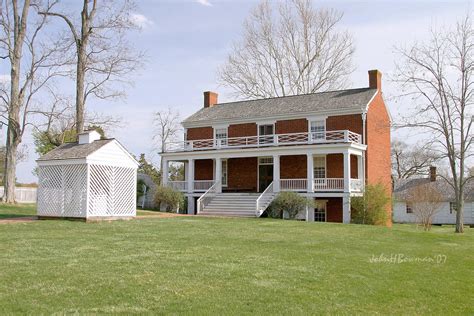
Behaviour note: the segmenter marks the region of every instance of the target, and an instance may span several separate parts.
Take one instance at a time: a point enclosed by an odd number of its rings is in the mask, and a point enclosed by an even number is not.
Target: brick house
[[[168,175],[168,166],[171,161],[184,162],[186,179],[182,181],[171,181],[165,176],[163,180],[164,184],[183,191],[188,199],[188,213],[253,216],[260,216],[276,195],[282,191],[293,191],[316,200],[315,210],[308,210],[302,215],[308,221],[350,222],[350,196],[361,195],[366,183],[382,183],[391,195],[390,136],[390,117],[384,102],[381,89],[381,72],[372,69],[369,73],[369,87],[301,95],[225,103],[218,103],[218,94],[204,91],[204,107],[182,122],[185,132],[184,141],[168,144],[162,154],[164,174]]]

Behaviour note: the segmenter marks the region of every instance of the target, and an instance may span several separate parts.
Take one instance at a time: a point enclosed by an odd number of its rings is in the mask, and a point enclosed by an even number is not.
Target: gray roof
[[[335,110],[346,110],[363,111],[377,90],[370,88],[359,88],[357,89],[352,89],[309,94],[281,97],[225,103],[217,104],[209,108],[203,108],[183,121],[183,124],[190,123],[195,123],[214,120],[219,121],[229,119],[244,119],[263,118],[278,115],[301,113],[326,113]]]
[[[396,180],[394,184],[394,189],[393,193],[396,200],[402,201],[406,199],[409,189],[417,186],[426,184],[435,187],[440,193],[443,197],[443,201],[454,201],[455,199],[454,189],[447,183],[445,179],[438,177],[436,181],[432,181],[428,178],[422,178],[406,179]],[[474,201],[474,181],[469,181],[465,187],[465,201]]]
[[[115,140],[113,139],[105,139],[101,140],[97,140],[91,143],[82,144],[78,144],[78,142],[68,143],[63,144],[47,153],[39,158],[38,161],[55,160],[74,159],[78,159],[85,158],[105,145]]]

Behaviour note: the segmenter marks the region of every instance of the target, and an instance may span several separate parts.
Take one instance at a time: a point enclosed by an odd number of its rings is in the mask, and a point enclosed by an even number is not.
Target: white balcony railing
[[[193,181],[193,191],[196,192],[204,192],[211,188],[215,182],[214,180],[195,180],[197,181]],[[168,181],[168,186],[172,187],[174,189],[179,191],[186,192],[188,191],[188,185],[187,181]]]
[[[281,179],[280,182],[280,190],[283,191],[289,191],[302,192],[307,191],[307,180],[306,178],[304,179]]]
[[[319,179],[314,179],[314,191],[344,191],[344,179],[342,178],[317,178]]]
[[[204,192],[211,188],[214,183],[214,181],[212,180],[197,180],[193,182],[194,190],[194,191],[199,192]]]
[[[351,179],[350,182],[350,190],[353,191],[358,192],[362,192],[363,190],[363,183],[362,179]]]
[[[187,181],[168,181],[168,186],[176,190],[181,191],[187,191]]]
[[[296,145],[307,144],[330,143],[361,143],[361,135],[347,130],[339,130],[337,131],[312,132],[281,134],[241,137],[236,137],[221,139],[213,139],[195,140],[180,142],[172,142],[166,143],[164,150],[166,152],[193,151],[217,149],[236,148],[245,148],[260,147],[275,146]]]
[[[335,191],[344,192],[344,178],[320,178],[318,179],[314,179],[314,192]],[[280,179],[280,191],[307,192],[307,178],[302,179]],[[215,184],[215,180],[195,180],[193,183],[194,192],[205,192],[211,188]],[[188,186],[187,181],[169,181],[167,185],[179,191],[186,192],[188,191]],[[362,192],[363,190],[362,179],[350,179],[350,188],[351,192]]]

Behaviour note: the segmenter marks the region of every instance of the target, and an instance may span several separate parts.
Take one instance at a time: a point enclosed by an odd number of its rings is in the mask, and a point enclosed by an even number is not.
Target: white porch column
[[[214,180],[219,183],[216,187],[217,192],[221,193],[222,191],[222,182],[221,184],[222,176],[222,159],[220,158],[216,158],[215,161],[215,178]]]
[[[194,159],[188,159],[187,163],[187,167],[186,171],[187,171],[186,175],[187,185],[187,192],[189,193],[193,193],[194,191]]]
[[[350,166],[350,155],[348,151],[345,151],[343,155],[344,155],[343,162],[344,160],[344,192],[348,193],[349,191],[350,193],[350,179],[351,175]]]
[[[361,180],[364,178],[363,175],[363,162],[362,155],[358,156],[357,155],[358,171],[358,179]]]
[[[350,197],[348,196],[344,196],[342,200],[343,206],[343,223],[348,224],[349,224],[351,219],[350,208],[351,210],[350,201]]]
[[[313,154],[307,154],[307,192],[312,193],[314,192],[314,167]]]
[[[187,208],[187,213],[192,215],[196,213],[195,212],[194,197],[190,195],[187,198],[188,203]]]
[[[161,173],[162,181],[162,186],[164,186],[164,187],[168,185],[168,165],[169,163],[167,159],[162,158],[162,175]]]
[[[273,188],[274,192],[279,192],[280,190],[280,156],[278,155],[273,155]]]
[[[306,221],[314,221],[314,207],[311,207],[307,206],[306,209]],[[309,200],[313,200],[314,203],[314,198],[312,198],[308,197]]]

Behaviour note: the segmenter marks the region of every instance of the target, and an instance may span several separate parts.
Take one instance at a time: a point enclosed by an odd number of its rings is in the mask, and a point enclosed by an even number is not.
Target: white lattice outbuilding
[[[79,135],[78,142],[64,144],[49,152],[37,160],[39,181],[37,200],[37,212],[39,217],[63,217],[91,219],[96,218],[124,218],[136,216],[136,188],[138,163],[132,155],[115,139],[100,139],[100,134],[95,131],[88,131]]]

